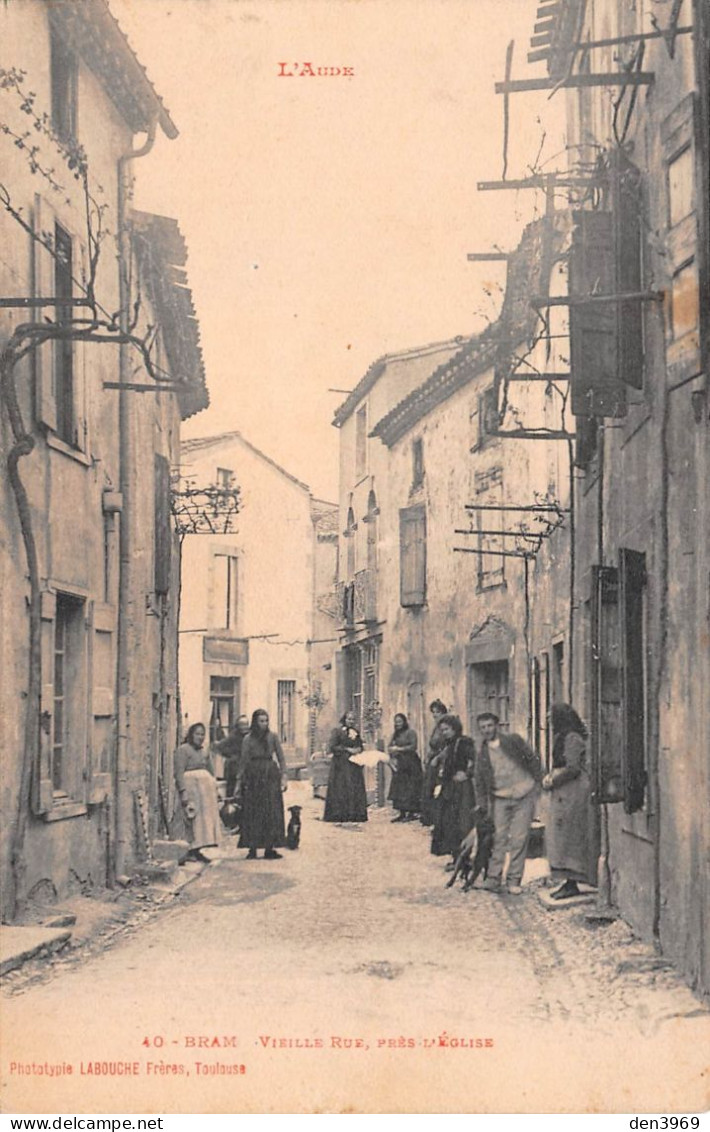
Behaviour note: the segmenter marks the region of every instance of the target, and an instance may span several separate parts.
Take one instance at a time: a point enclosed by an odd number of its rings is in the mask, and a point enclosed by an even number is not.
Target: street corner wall
[[[681,389],[673,395],[668,446],[671,461],[667,515],[669,527],[668,606],[666,681],[660,702],[659,776],[663,798],[660,855],[662,902],[660,926],[662,948],[679,964],[693,986],[710,994],[710,934],[706,917],[710,906],[710,806],[710,715],[708,711],[710,679],[710,593],[706,584],[710,571],[710,458],[707,423],[695,421],[690,400]]]

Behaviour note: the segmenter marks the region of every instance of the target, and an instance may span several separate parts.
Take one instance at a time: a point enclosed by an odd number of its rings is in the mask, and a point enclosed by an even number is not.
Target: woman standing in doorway
[[[177,749],[174,756],[174,773],[190,843],[185,859],[209,863],[209,858],[201,851],[205,848],[218,846],[220,838],[220,825],[217,798],[217,786],[211,756],[204,748],[206,729],[203,723],[197,722],[189,728],[184,741]]]
[[[398,815],[391,820],[395,822],[413,820],[420,811],[422,790],[422,767],[417,751],[417,735],[409,726],[407,717],[399,712],[394,718],[394,730],[388,749],[393,769],[393,775],[388,796]]]
[[[353,712],[349,711],[342,716],[338,727],[332,732],[328,748],[332,755],[323,820],[329,822],[367,822],[367,800],[363,767],[350,762],[350,756],[364,749],[360,734],[355,725],[355,717]]]
[[[265,860],[282,859],[275,847],[285,844],[283,793],[287,788],[287,774],[285,760],[279,739],[269,728],[269,715],[264,709],[257,709],[252,716],[250,729],[242,745],[240,770],[237,785],[237,794],[242,799],[242,819],[239,846],[248,848],[247,860],[257,859],[257,850],[263,847]]]
[[[553,878],[558,882],[558,887],[550,893],[552,899],[562,901],[580,895],[579,882],[596,885],[596,863],[591,842],[592,821],[591,800],[591,787],[586,739],[587,731],[578,714],[569,704],[555,704],[550,711],[553,735],[552,770],[542,779],[542,789],[550,794],[549,818],[546,829],[546,850]]]

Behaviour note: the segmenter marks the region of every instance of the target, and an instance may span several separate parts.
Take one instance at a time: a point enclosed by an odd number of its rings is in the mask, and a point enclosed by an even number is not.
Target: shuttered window
[[[50,46],[51,102],[51,117],[53,129],[62,141],[74,141],[77,133],[77,111],[78,65],[77,58],[73,50],[52,29]]]
[[[577,416],[620,417],[626,415],[626,387],[643,388],[643,304],[640,298],[605,302],[594,301],[597,296],[638,294],[644,291],[642,264],[642,175],[620,149],[607,154],[607,175],[604,211],[576,212],[570,260],[570,296],[591,301],[571,304],[570,313],[570,334],[572,410]]]
[[[591,660],[592,678],[592,721],[591,734],[595,789],[595,799],[598,803],[622,801],[623,796],[621,753],[623,738],[621,703],[621,663],[618,570],[614,567],[593,567]]]
[[[70,448],[83,452],[87,451],[86,343],[78,341],[70,335],[64,339],[54,336],[32,351],[35,418]],[[71,235],[58,221],[50,205],[37,193],[34,199],[32,222],[33,235],[32,251],[33,295],[39,299],[57,298],[66,302],[59,302],[55,308],[36,308],[33,315],[35,322],[62,322],[71,329],[72,321],[81,316],[80,309],[72,306],[69,300],[77,297],[75,280],[86,275],[86,250],[79,240]]]
[[[278,680],[277,687],[278,735],[282,744],[289,746],[295,745],[295,718],[296,696],[296,683],[292,680]]]
[[[170,472],[168,459],[156,453],[154,460],[154,586],[156,594],[167,594],[170,588],[172,539],[170,500]]]
[[[622,753],[624,808],[628,814],[643,808],[647,781],[645,758],[646,711],[645,706],[645,629],[644,596],[646,581],[645,555],[621,547],[619,554],[620,608],[623,655],[622,682],[624,739]]]
[[[667,359],[670,382],[675,383],[702,371],[700,351],[700,319],[709,317],[700,304],[701,284],[698,260],[698,221],[697,186],[699,179],[696,170],[700,148],[696,140],[696,126],[695,95],[689,94],[662,123],[661,133],[666,170],[667,216],[666,261],[670,277],[667,317]]]
[[[400,604],[404,607],[416,607],[424,604],[426,593],[426,513],[424,507],[416,506],[400,510]]]
[[[626,414],[626,389],[618,374],[617,327],[615,307],[612,303],[578,303],[570,307],[571,393],[572,411],[575,415],[601,417],[618,417]],[[573,298],[614,293],[614,274],[612,216],[610,212],[578,212],[576,216],[570,260],[570,293]]]
[[[74,345],[71,336],[55,341],[54,362],[55,374],[56,434],[69,445],[78,446],[78,435],[76,425],[74,381]],[[71,237],[59,224],[55,224],[54,249],[55,253],[54,268],[54,292],[57,299],[71,300],[73,293],[73,254]],[[70,302],[65,305],[57,305],[56,318],[58,323],[70,328],[74,315],[73,309]]]
[[[505,585],[505,557],[500,553],[505,550],[506,540],[493,533],[480,533],[478,543],[479,549],[483,552],[477,556],[478,564],[478,591]],[[474,478],[475,502],[488,505],[503,504],[503,467],[497,466],[482,472],[476,472]],[[492,532],[505,530],[504,512],[495,510],[483,510],[476,513],[476,522],[479,530]]]
[[[598,802],[623,802],[624,809],[628,814],[642,809],[645,802],[647,775],[645,763],[645,628],[644,595],[646,579],[644,554],[621,548],[619,552],[619,567],[595,567],[592,601],[592,753],[595,777],[595,797]]]

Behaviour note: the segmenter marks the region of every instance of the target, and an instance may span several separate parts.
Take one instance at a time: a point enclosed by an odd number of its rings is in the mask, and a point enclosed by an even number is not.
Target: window
[[[549,726],[550,704],[550,684],[549,655],[543,652],[539,658],[533,658],[532,667],[532,744],[542,757],[546,769],[550,770],[551,752]]]
[[[238,622],[238,558],[235,554],[225,553],[215,553],[214,558],[214,591],[213,628],[235,630]]]
[[[156,594],[169,593],[171,576],[172,529],[170,506],[170,471],[168,459],[156,453],[154,460],[154,587]]]
[[[234,481],[234,473],[232,470],[224,468],[217,468],[216,479],[216,486],[222,490],[229,490],[233,487]]]
[[[669,227],[674,227],[694,211],[693,173],[693,150],[688,146],[668,162]]]
[[[292,680],[278,680],[277,685],[277,708],[278,736],[282,744],[289,746],[295,746],[295,714],[296,682]]]
[[[469,697],[471,734],[475,736],[478,732],[477,716],[484,712],[492,712],[498,716],[502,730],[508,731],[509,715],[509,670],[508,661],[500,660],[469,665]]]
[[[504,531],[504,511],[488,509],[477,511],[478,528],[480,532],[478,550],[485,552],[477,555],[478,571],[478,590],[484,590],[505,584],[505,556],[501,553],[505,548],[505,541],[502,536],[491,532]],[[503,504],[503,480],[501,467],[495,467],[483,472],[476,473],[474,479],[475,501],[488,507]]]
[[[676,340],[691,332],[698,326],[699,316],[699,296],[697,271],[694,259],[690,259],[672,274],[671,293],[671,316],[672,338]]]
[[[360,480],[366,473],[367,469],[367,406],[363,405],[356,413],[355,426],[355,476],[356,480]]]
[[[471,440],[470,447],[472,452],[481,449],[488,438],[496,432],[499,426],[498,399],[497,389],[492,385],[477,396],[474,407],[470,415],[470,436]]]
[[[77,91],[78,65],[76,55],[58,36],[55,32],[51,30],[50,49],[51,91],[51,109],[52,127],[62,141],[74,141],[77,135]]]
[[[645,670],[646,635],[645,622],[645,555],[621,547],[619,554],[619,567],[596,567],[592,608],[592,661],[594,673],[592,715],[596,725],[592,729],[592,751],[595,770],[597,802],[623,801],[625,811],[630,814],[644,807],[647,780],[645,742],[646,717],[645,694],[646,679]]]
[[[418,488],[423,484],[424,478],[424,459],[423,438],[418,438],[412,442],[412,489]]]
[[[424,507],[418,506],[400,510],[400,604],[404,607],[417,607],[424,605],[426,593],[426,513]]]
[[[209,729],[209,737],[210,743],[216,743],[227,736],[240,713],[240,677],[210,676],[210,701],[211,707]]]
[[[357,530],[357,524],[352,506],[350,506],[347,515],[347,523],[344,535],[347,540],[346,563],[347,578],[349,582],[353,579],[356,569],[356,543],[355,534]]]
[[[666,172],[668,229],[667,238],[667,261],[670,279],[667,328],[668,338],[667,362],[670,380],[675,383],[698,372],[701,367],[699,332],[701,320],[705,315],[699,301],[701,287],[698,260],[698,220],[697,188],[695,171],[696,149],[695,99],[691,93],[662,122],[661,133]]]
[[[616,802],[622,800],[621,761],[622,729],[621,706],[621,659],[619,629],[619,602],[618,571],[613,567],[596,567],[593,571],[593,585],[591,610],[592,722],[591,733],[596,802]]]
[[[55,341],[54,347],[54,389],[56,405],[56,431],[58,436],[68,444],[76,447],[78,443],[74,402],[74,362],[72,337]],[[71,300],[73,291],[73,261],[71,236],[56,222],[54,249],[54,292],[57,299]],[[56,307],[57,323],[71,324],[73,316],[73,307],[68,303]]]
[[[84,601],[69,595],[56,594],[52,684],[51,740],[51,775],[52,787],[55,794],[67,794],[74,785],[78,785],[75,762],[81,746],[85,720],[85,668]]]
[[[344,650],[345,656],[345,700],[346,710],[352,710],[355,715],[357,727],[361,727],[363,722],[362,657],[361,649],[357,646],[349,646]]]
[[[564,685],[564,646],[563,642],[558,642],[553,644],[552,653],[552,703],[561,703],[565,702]]]
[[[644,808],[647,779],[645,732],[646,728],[645,675],[646,630],[645,621],[645,591],[646,581],[645,554],[622,548],[619,552],[619,571],[622,653],[623,751],[622,764],[624,792],[624,809],[628,814]]]

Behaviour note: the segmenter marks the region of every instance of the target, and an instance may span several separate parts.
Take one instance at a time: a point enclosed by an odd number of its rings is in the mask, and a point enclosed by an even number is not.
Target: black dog
[[[462,841],[455,863],[452,875],[446,885],[451,888],[459,877],[464,878],[463,891],[467,891],[472,888],[476,880],[481,873],[486,877],[494,840],[494,827],[490,818],[482,817],[477,820],[476,825]],[[471,858],[475,848],[475,854],[472,862]]]
[[[488,874],[488,867],[493,850],[495,829],[493,822],[489,817],[481,817],[477,826],[478,841],[473,863],[469,874],[464,883],[463,890],[468,891],[482,872],[485,880]]]
[[[291,850],[295,850],[299,848],[301,831],[301,811],[302,807],[298,805],[294,805],[287,808],[290,815],[286,835],[286,847]]]

